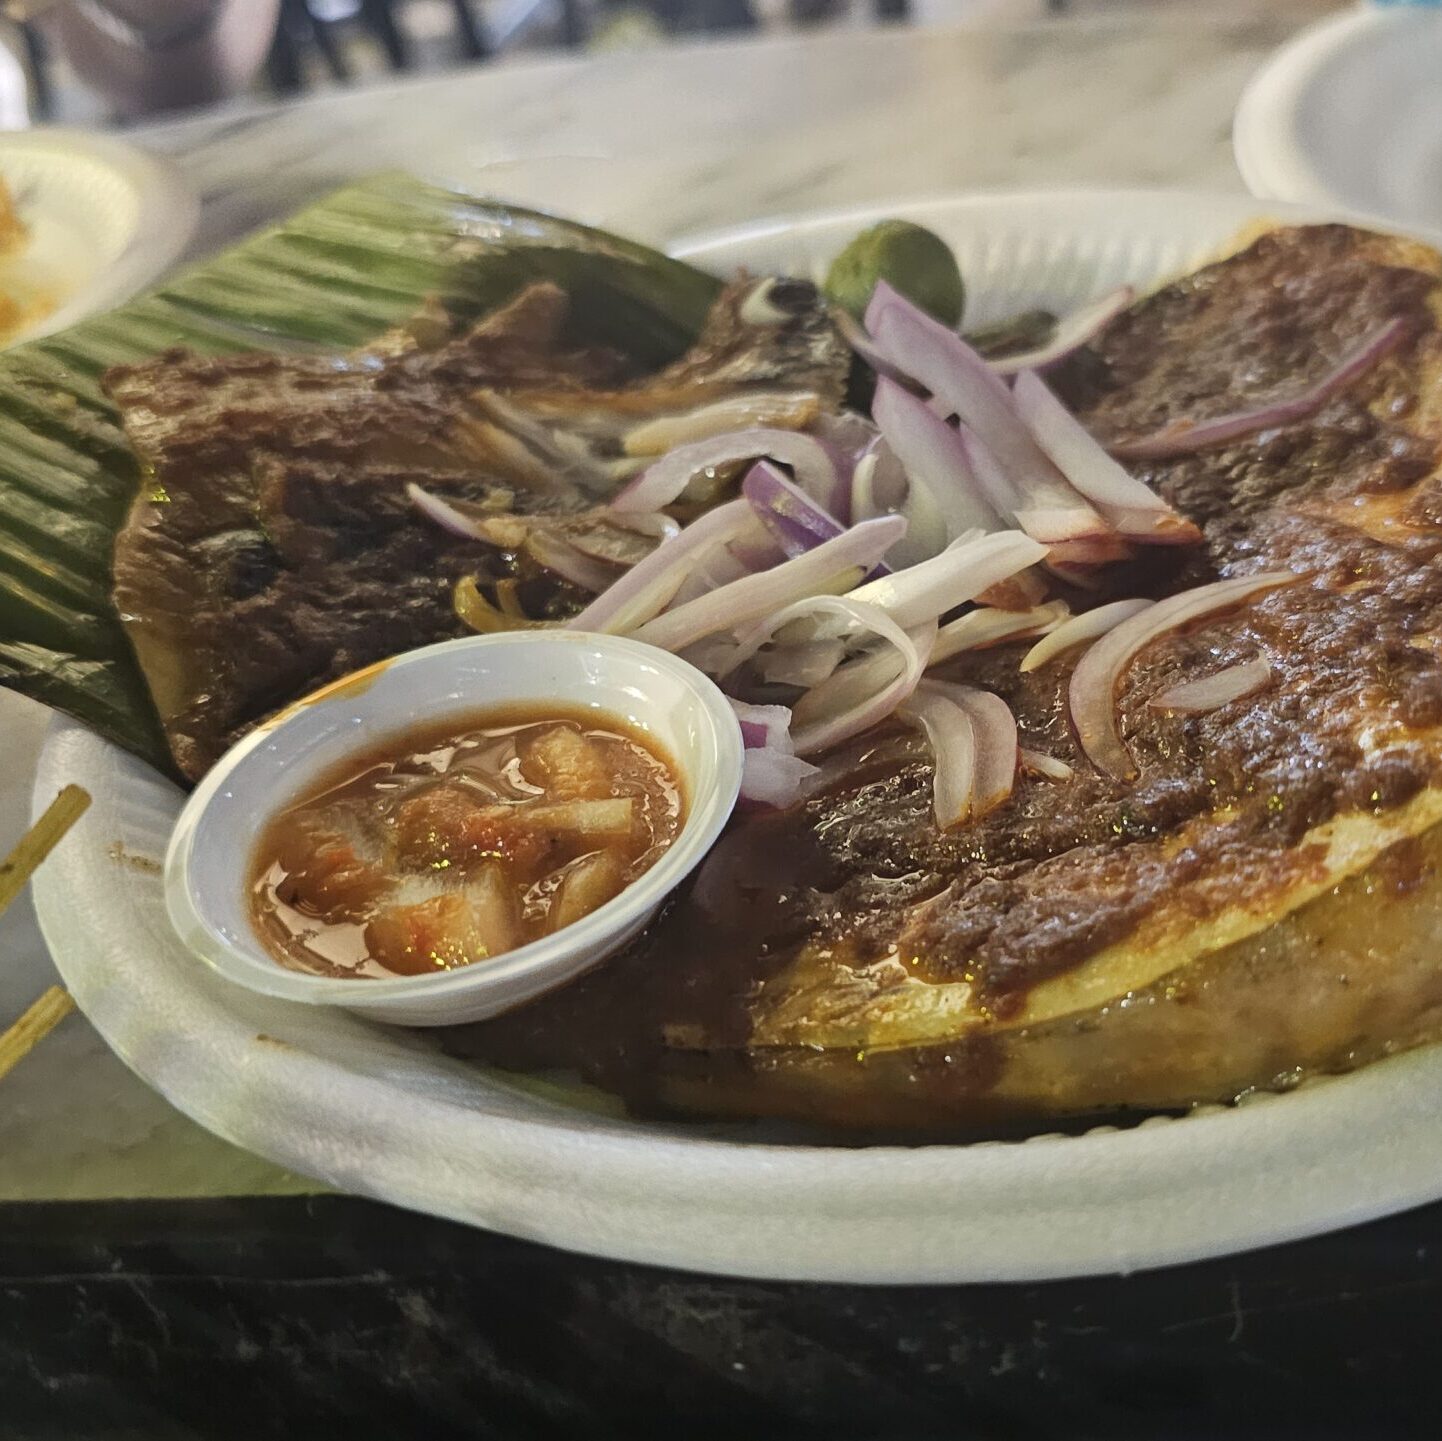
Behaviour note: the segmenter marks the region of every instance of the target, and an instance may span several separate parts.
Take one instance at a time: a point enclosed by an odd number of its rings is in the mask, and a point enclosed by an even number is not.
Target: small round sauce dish
[[[557,631],[478,636],[419,649],[347,677],[293,705],[240,742],[209,772],[187,802],[171,836],[164,868],[169,917],[186,945],[228,979],[262,994],[312,1004],[333,1005],[383,1021],[415,1026],[458,1024],[495,1015],[566,983],[628,942],[645,927],[665,898],[703,859],[733,812],[741,780],[743,746],[737,718],[720,690],[694,667],[665,651],[622,638],[581,632]],[[321,974],[285,965],[266,942],[256,915],[256,859],[276,817],[329,790],[348,763],[363,767],[386,748],[404,753],[407,735],[436,736],[452,721],[462,730],[493,716],[517,715],[621,729],[670,764],[682,807],[670,842],[614,896],[557,929],[465,964],[413,974]]]

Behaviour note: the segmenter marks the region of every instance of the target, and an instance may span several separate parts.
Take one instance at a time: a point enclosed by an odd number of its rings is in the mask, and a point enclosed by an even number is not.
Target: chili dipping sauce
[[[252,860],[249,899],[256,929],[278,964],[331,977],[374,978],[432,973],[484,961],[570,925],[613,898],[653,864],[678,837],[686,809],[678,769],[651,742],[617,718],[592,712],[530,709],[494,712],[430,729],[413,729],[343,763],[310,795],[284,809],[265,827]]]

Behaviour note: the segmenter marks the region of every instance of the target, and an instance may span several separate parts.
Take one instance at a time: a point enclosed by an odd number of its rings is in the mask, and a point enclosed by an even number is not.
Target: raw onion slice
[[[1263,591],[1297,582],[1301,577],[1290,571],[1274,571],[1212,583],[1169,597],[1119,623],[1087,651],[1072,674],[1069,689],[1069,705],[1072,722],[1083,751],[1100,771],[1122,781],[1136,776],[1137,768],[1121,737],[1117,721],[1115,695],[1120,678],[1141,650],[1157,639],[1181,627],[1239,605]]]
[[[536,562],[579,588],[595,593],[604,591],[617,581],[620,572],[617,565],[588,556],[564,539],[538,529],[530,531],[522,547]]]
[[[733,629],[766,615],[772,611],[821,590],[847,590],[879,562],[888,549],[904,534],[906,522],[900,517],[882,517],[856,525],[820,545],[771,569],[744,577],[647,622],[634,632],[636,638],[664,649],[679,650],[714,632]],[[748,501],[736,503],[750,510]]]
[[[982,816],[1008,799],[1014,786],[1019,753],[1016,723],[1004,701],[990,692],[967,686],[927,680],[920,684],[906,707],[921,723],[932,746],[934,766],[934,810],[943,830],[965,819]],[[971,731],[970,766],[962,729],[941,704],[951,705],[966,719]]]
[[[1080,644],[1096,640],[1127,620],[1152,608],[1155,602],[1139,598],[1114,601],[1072,617],[1045,635],[1020,661],[1021,672],[1034,671],[1056,656]]]
[[[807,785],[819,772],[818,768],[796,756],[790,733],[791,711],[783,706],[749,704],[732,698],[730,703],[738,716],[744,747],[741,798],[752,803],[780,808],[794,804],[805,792]]]
[[[788,557],[795,557],[840,534],[844,528],[838,520],[788,479],[771,463],[762,460],[751,468],[742,484],[742,494],[752,506],[758,518]]]
[[[756,427],[798,429],[810,424],[820,412],[820,398],[811,391],[746,391],[683,413],[663,415],[635,426],[624,436],[624,450],[628,456],[659,457],[678,447]]]
[[[878,435],[857,459],[851,478],[851,514],[854,522],[900,511],[908,496],[909,487],[904,473],[893,452]],[[907,540],[911,541],[915,523],[911,521]],[[944,534],[932,554],[945,545]]]
[[[895,649],[864,656],[839,668],[831,677],[801,697],[793,711],[793,737],[798,754],[808,755],[818,753],[860,734],[887,718],[914,691],[923,674],[936,632],[935,621],[905,632],[895,627],[881,611],[878,631]]]
[[[1091,502],[1121,535],[1153,543],[1196,543],[1202,535],[1193,523],[1177,513],[1161,496],[1121,467],[1063,405],[1034,371],[1024,369],[1016,378],[1013,394],[1016,410],[1038,444],[1078,493]]]
[[[1008,706],[1000,697],[988,691],[964,685],[929,680],[924,683],[930,689],[941,692],[961,705],[972,721],[976,740],[976,771],[973,786],[973,817],[981,817],[1004,802],[1013,790],[1019,762],[1019,743],[1016,722]]]
[[[898,708],[897,716],[923,731],[933,760],[933,811],[938,828],[945,831],[967,819],[971,814],[976,775],[976,744],[975,729],[969,714],[956,700],[923,685]]]
[[[873,413],[887,445],[900,464],[913,494],[920,489],[941,518],[948,542],[969,529],[995,531],[1003,528],[1001,517],[979,487],[956,431],[931,411],[925,403],[885,377],[878,381],[873,401]]]
[[[694,478],[716,468],[767,456],[793,468],[798,486],[823,503],[838,488],[837,462],[826,446],[811,435],[774,428],[750,428],[680,446],[666,454],[619,491],[611,501],[611,508],[619,512],[656,511],[676,502]]]
[[[872,369],[878,378],[884,377],[898,382],[909,383],[908,378],[878,347],[867,330],[850,313],[838,308],[832,311],[833,320],[839,333],[856,355]]]
[[[1019,754],[1022,768],[1049,779],[1058,780],[1070,779],[1074,774],[1073,768],[1065,762],[1037,751],[1021,748]]]
[[[449,532],[467,538],[491,543],[478,521],[450,503],[428,492],[416,483],[407,483],[406,495],[417,512]]]
[[[823,411],[807,429],[825,444],[844,454],[858,456],[876,441],[879,432],[871,420],[855,411],[843,410],[837,412]]]
[[[1219,709],[1235,701],[1257,693],[1271,684],[1272,668],[1264,657],[1226,667],[1210,675],[1173,686],[1153,697],[1148,703],[1152,709],[1183,714],[1203,714]]]
[[[696,557],[714,544],[723,543],[756,523],[748,502],[737,499],[709,511],[671,540],[664,541],[649,556],[634,566],[569,622],[570,628],[621,634],[652,619],[672,600],[696,562]]]
[[[762,569],[782,559],[779,553],[772,554],[763,564],[753,566],[738,558],[729,543],[717,541],[694,556],[688,572],[675,594],[663,609],[674,609],[758,569]]]
[[[1135,290],[1130,286],[1121,286],[1063,317],[1057,324],[1046,343],[1029,350],[1017,352],[988,362],[996,373],[1007,376],[1028,370],[1040,370],[1058,363],[1094,339],[1112,320],[1129,306],[1135,297]]]
[[[1049,542],[1107,531],[1103,519],[1069,486],[1035,442],[1015,412],[1008,387],[983,358],[954,333],[941,326],[884,283],[878,286],[867,313],[867,325],[886,357],[929,390],[941,415],[956,415],[986,453],[981,461],[968,449],[965,461],[994,509],[1008,515],[1036,538]],[[986,465],[986,475],[977,470],[978,464]],[[888,429],[878,416],[883,433]]]
[[[1044,457],[1042,465],[1027,472],[1008,469],[981,437],[962,420],[956,433],[971,472],[992,505],[1029,535],[1050,545],[1094,543],[1113,539],[1108,523],[1078,492],[1074,490]]]
[[[987,607],[980,607],[941,627],[929,662],[933,666],[960,653],[986,648],[1017,639],[1047,633],[1069,618],[1070,612],[1065,602],[1057,601],[1026,610],[1016,611]]]
[[[814,687],[829,677],[844,660],[846,647],[842,639],[827,639],[786,646],[756,656],[756,673],[763,682],[796,686],[804,690]]]
[[[776,809],[786,809],[805,797],[820,771],[818,767],[798,756],[769,748],[748,749],[744,752],[740,795],[744,801]]]
[[[961,539],[935,558],[870,582],[852,593],[852,598],[882,607],[904,629],[936,618],[1044,559],[1048,548],[1018,531],[1002,531],[968,540]]]
[[[1107,447],[1113,455],[1133,459],[1166,459],[1221,445],[1264,430],[1274,429],[1307,417],[1346,389],[1404,341],[1412,331],[1411,323],[1401,317],[1392,319],[1372,332],[1321,380],[1290,400],[1276,401],[1248,410],[1197,422],[1177,421],[1147,436],[1108,443]]]

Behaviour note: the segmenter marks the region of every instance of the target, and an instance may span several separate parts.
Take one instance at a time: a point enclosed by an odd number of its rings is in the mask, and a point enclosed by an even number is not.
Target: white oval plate
[[[1384,8],[1363,6],[1312,26],[1277,51],[1252,78],[1237,107],[1233,130],[1234,156],[1247,185],[1258,196],[1386,214],[1403,223],[1442,228],[1442,9],[1401,5]]]
[[[23,249],[0,259],[0,289],[25,301],[44,296],[55,302],[35,322],[5,336],[6,346],[66,328],[92,312],[116,306],[165,272],[181,254],[198,221],[198,199],[167,163],[109,137],[56,129],[0,134],[0,172],[31,235]]]
[[[182,796],[152,771],[72,723],[57,720],[44,749],[35,796],[43,804],[67,781],[86,786],[96,802],[34,883],[45,938],[79,1004],[122,1059],[186,1113],[224,1138],[340,1188],[578,1251],[698,1270],[761,1277],[873,1282],[1016,1280],[1138,1269],[1284,1241],[1442,1196],[1442,1048],[1423,1049],[1344,1077],[1234,1108],[1073,1137],[1042,1137],[1021,1143],[852,1149],[774,1144],[747,1127],[657,1125],[571,1104],[564,1094],[440,1057],[422,1036],[256,996],[230,986],[182,948],[167,922],[157,873]],[[934,226],[956,246],[978,321],[1025,302],[1071,303],[1126,278],[1146,285],[1199,261],[1258,218],[1293,216],[1243,197],[1131,192],[966,197],[767,224],[686,249],[714,266],[814,268],[871,219],[900,212]]]

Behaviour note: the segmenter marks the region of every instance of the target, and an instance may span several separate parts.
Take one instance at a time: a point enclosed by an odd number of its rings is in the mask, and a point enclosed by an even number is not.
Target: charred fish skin
[[[195,781],[240,735],[300,695],[359,667],[421,645],[466,634],[450,600],[461,578],[534,580],[523,535],[512,547],[449,535],[414,512],[406,488],[415,485],[496,518],[518,517],[539,534],[623,559],[636,553],[634,537],[601,524],[595,504],[624,477],[610,469],[603,449],[639,420],[683,413],[726,396],[782,386],[810,400],[839,394],[849,360],[815,294],[792,294],[779,321],[747,326],[737,318],[754,281],[724,289],[694,349],[664,373],[638,376],[626,356],[568,340],[569,296],[552,284],[531,285],[502,309],[461,331],[434,306],[353,356],[251,354],[205,357],[178,351],[109,372],[104,380],[147,478],[115,543],[114,596],[181,774]],[[587,596],[552,577],[534,613],[562,617],[580,610]]]
[[[762,885],[736,899],[770,917],[750,933],[721,927],[684,897],[648,941],[575,989],[510,1018],[450,1037],[453,1048],[509,1065],[577,1068],[645,1110],[755,1116],[926,1133],[1052,1125],[1060,1118],[1183,1107],[1354,1065],[1437,1036],[1442,885],[1435,879],[1442,779],[1442,533],[1437,494],[1442,443],[1442,266],[1427,248],[1340,226],[1282,230],[1133,306],[1056,379],[1093,432],[1109,439],[1207,419],[1304,388],[1377,324],[1404,317],[1408,340],[1363,379],[1304,419],[1215,449],[1146,465],[1142,474],[1204,531],[1204,546],[1163,556],[1121,581],[1123,594],[1165,595],[1214,579],[1283,568],[1304,580],[1147,648],[1127,672],[1116,699],[1140,777],[1120,784],[1089,767],[1067,726],[1066,689],[1075,656],[1022,675],[1019,644],[950,661],[947,675],[1001,693],[1016,715],[1023,744],[1071,764],[1072,781],[1022,776],[1010,802],[978,825],[941,835],[929,821],[930,766],[901,748],[779,821],[742,822],[733,848],[772,856]],[[1270,662],[1272,685],[1209,715],[1176,716],[1149,701],[1186,678],[1260,657]],[[747,846],[778,826],[785,844]]]

